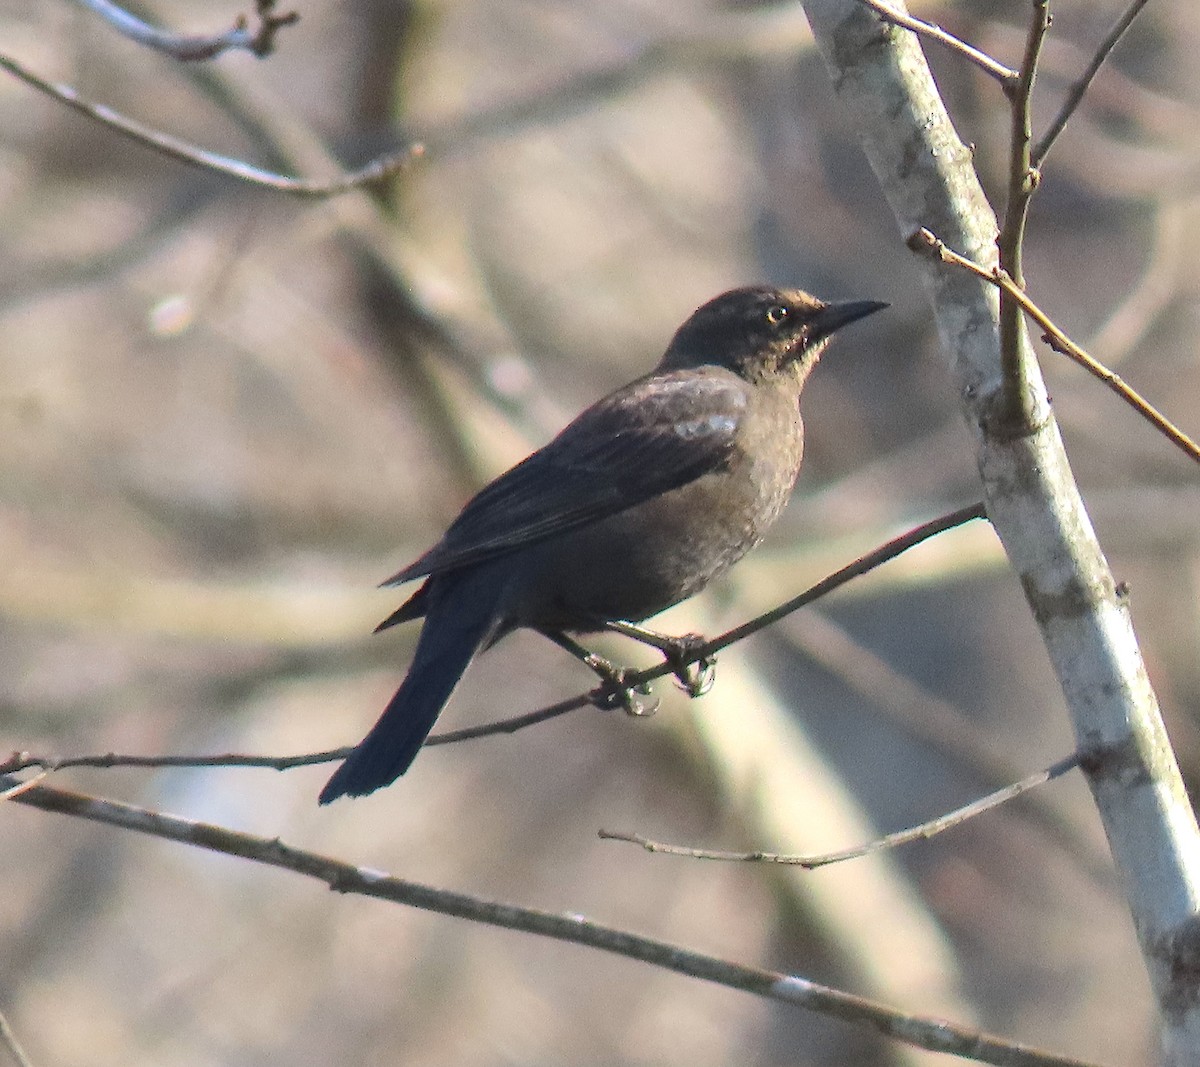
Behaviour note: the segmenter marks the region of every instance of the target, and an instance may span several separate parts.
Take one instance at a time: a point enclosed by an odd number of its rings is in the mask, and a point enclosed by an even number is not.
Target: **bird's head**
[[[750,381],[758,381],[791,370],[802,382],[837,329],[889,306],[879,301],[824,302],[802,290],[764,287],[747,287],[724,292],[697,309],[675,334],[657,370],[666,371],[713,366],[725,368]]]

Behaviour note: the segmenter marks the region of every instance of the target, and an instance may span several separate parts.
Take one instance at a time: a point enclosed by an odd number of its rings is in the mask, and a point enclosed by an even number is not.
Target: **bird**
[[[409,671],[372,729],[337,768],[318,797],[322,806],[342,796],[364,796],[396,781],[409,768],[473,658],[519,627],[539,632],[585,661],[619,691],[621,674],[570,636],[613,630],[657,644],[669,658],[684,646],[636,625],[699,592],[757,545],[785,507],[801,468],[804,438],[799,402],[802,388],[835,331],[889,306],[876,300],[825,302],[800,289],[754,286],[730,290],[704,303],[678,328],[655,369],[590,405],[548,443],[477,492],[433,547],[382,584],[387,588],[425,579],[408,600],[381,623],[376,632],[407,621],[424,619]]]

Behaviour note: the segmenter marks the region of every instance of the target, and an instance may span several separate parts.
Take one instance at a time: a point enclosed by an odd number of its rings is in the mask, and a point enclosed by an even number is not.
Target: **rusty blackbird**
[[[752,287],[726,292],[703,305],[680,327],[655,370],[591,405],[550,442],[476,494],[435,546],[384,584],[390,586],[425,577],[423,585],[378,628],[425,617],[410,670],[376,724],[327,782],[318,799],[323,805],[343,795],[362,796],[393,782],[409,767],[474,656],[520,626],[540,631],[605,674],[604,664],[567,637],[639,622],[697,593],[757,544],[782,511],[802,465],[803,430],[797,402],[807,377],[835,330],[888,306],[878,301],[823,302],[801,290]]]

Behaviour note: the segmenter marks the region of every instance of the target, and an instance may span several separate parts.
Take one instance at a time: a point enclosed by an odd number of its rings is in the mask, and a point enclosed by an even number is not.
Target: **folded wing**
[[[607,517],[726,466],[735,453],[750,386],[731,373],[712,368],[640,380],[598,402],[583,413],[546,446],[495,480],[471,500],[437,545],[383,584],[398,585],[420,577],[447,572],[510,552],[533,543]]]

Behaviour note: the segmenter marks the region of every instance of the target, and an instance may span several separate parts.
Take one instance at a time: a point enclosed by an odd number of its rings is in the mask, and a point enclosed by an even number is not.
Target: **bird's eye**
[[[777,326],[784,322],[789,316],[789,310],[786,306],[780,305],[773,305],[766,310],[766,318],[771,325]]]

